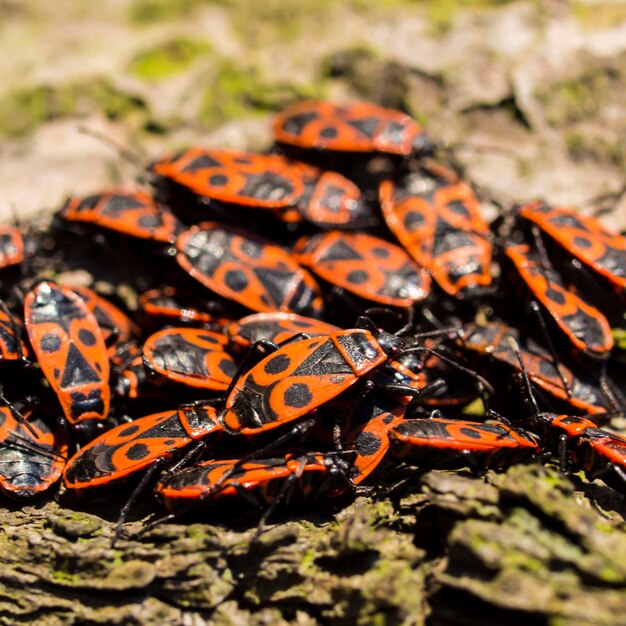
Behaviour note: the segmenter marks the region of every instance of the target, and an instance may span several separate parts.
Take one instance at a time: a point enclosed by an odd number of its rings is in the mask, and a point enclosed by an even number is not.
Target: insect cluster
[[[502,469],[519,462],[541,462],[551,452],[565,472],[575,468],[626,494],[626,439],[601,427],[625,406],[616,378],[622,366],[614,355],[611,327],[623,324],[626,288],[626,238],[607,231],[596,219],[536,200],[505,210],[491,225],[484,220],[473,188],[433,156],[439,151],[410,116],[370,104],[307,101],[287,109],[274,120],[275,146],[266,154],[196,147],[151,163],[146,176],[153,190],[109,189],[85,198],[69,198],[45,232],[24,232],[12,225],[0,229],[3,302],[0,309],[1,418],[0,490],[21,500],[42,493],[63,479],[62,498],[89,494],[89,503],[125,486],[132,501],[151,487],[168,510],[180,513],[227,498],[265,506],[291,498],[375,491],[390,467]],[[132,286],[130,307],[58,277],[82,265],[119,295],[121,285]]]

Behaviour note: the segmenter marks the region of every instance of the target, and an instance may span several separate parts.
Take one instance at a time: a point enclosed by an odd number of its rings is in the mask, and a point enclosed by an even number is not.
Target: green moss
[[[208,536],[204,527],[200,524],[194,524],[186,527],[186,536],[191,539],[200,540],[205,540]]]
[[[132,21],[138,24],[148,24],[157,22],[168,21],[187,16],[194,9],[196,5],[201,4],[204,0],[138,0],[131,5],[129,15]]]
[[[298,100],[309,97],[313,97],[317,94],[316,90],[307,86],[284,82],[266,82],[255,68],[247,67],[242,68],[230,60],[225,60],[218,69],[213,79],[211,86],[207,91],[201,103],[198,115],[200,121],[206,124],[217,124],[253,113],[261,113],[277,111]]]
[[[612,328],[612,333],[615,343],[616,348],[619,350],[626,350],[626,329],[622,328]]]
[[[134,58],[129,67],[129,72],[138,78],[148,81],[157,81],[181,73],[191,65],[197,58],[210,52],[210,47],[205,41],[177,38],[163,44],[141,52]]]
[[[18,135],[26,132],[47,120],[71,113],[74,109],[76,104],[72,94],[65,90],[59,90],[46,85],[42,85],[8,94],[0,102],[0,133],[7,135]]]
[[[443,35],[451,29],[458,7],[458,2],[455,0],[441,0],[438,2],[428,3],[426,13],[435,34]]]
[[[608,141],[602,137],[592,136],[587,133],[582,133],[574,130],[565,134],[565,139],[567,147],[568,153],[573,160],[577,162],[587,161],[604,162],[617,167],[622,168],[626,167],[626,143],[619,141],[613,143]]]
[[[485,417],[485,409],[484,404],[481,398],[477,398],[462,409],[463,414],[468,416],[481,417]]]
[[[382,500],[374,500],[368,503],[368,511],[372,512],[368,517],[369,522],[372,527],[376,528],[389,522],[389,521],[395,514],[393,505],[387,498]]]
[[[619,84],[623,77],[617,67],[605,66],[591,67],[578,75],[555,83],[544,90],[537,93],[538,98],[546,108],[547,117],[550,123],[555,126],[561,126],[578,122],[595,116],[612,97],[615,86]]]
[[[574,17],[580,21],[585,26],[591,28],[608,28],[614,26],[618,26],[626,20],[626,6],[624,3],[612,2],[597,2],[591,3],[587,1],[583,2],[581,0],[572,3],[573,13]]]
[[[460,9],[485,9],[494,8],[511,2],[513,0],[421,0],[420,4],[424,6],[426,16],[430,23],[435,34],[442,35],[448,32],[452,27],[456,16]]]
[[[66,585],[76,585],[80,581],[80,577],[76,574],[71,574],[64,570],[59,570],[55,569],[51,571],[51,577],[53,581]]]
[[[15,136],[26,134],[44,122],[71,115],[80,115],[98,109],[110,119],[124,118],[137,111],[147,113],[147,106],[141,98],[121,91],[104,79],[95,79],[90,81],[56,86],[42,85],[16,91],[7,95],[0,100],[0,135]]]
[[[75,573],[75,568],[69,559],[58,556],[53,561],[50,571],[50,578],[54,581],[66,585],[74,585],[80,580],[80,576]]]
[[[302,556],[299,566],[299,572],[305,575],[309,572],[315,570],[315,563],[316,553],[312,548],[308,548]]]

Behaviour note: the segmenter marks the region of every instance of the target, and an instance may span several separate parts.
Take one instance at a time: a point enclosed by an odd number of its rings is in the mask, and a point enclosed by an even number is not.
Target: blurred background
[[[195,143],[254,149],[269,147],[271,115],[289,103],[307,97],[362,98],[408,111],[422,122],[435,140],[452,144],[471,177],[507,199],[519,201],[540,195],[553,202],[608,208],[612,223],[626,229],[626,201],[618,194],[626,179],[626,2],[619,0],[536,1],[474,0],[111,0],[98,4],[83,0],[0,0],[0,216],[7,221],[14,212],[21,218],[56,209],[68,194],[86,194],[112,183],[131,182],[142,172],[108,144],[83,131],[96,131],[138,154],[144,164],[168,151]]]

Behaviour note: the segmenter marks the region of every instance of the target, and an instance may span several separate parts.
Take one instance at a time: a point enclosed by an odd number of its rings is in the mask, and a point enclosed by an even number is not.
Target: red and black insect
[[[118,363],[122,358],[127,356],[128,350],[119,350],[136,339],[141,335],[141,330],[129,316],[108,300],[87,287],[64,285],[63,287],[71,290],[84,300],[95,317],[101,329],[105,343],[108,347],[108,355]]]
[[[63,474],[65,486],[74,493],[84,493],[94,488],[102,488],[111,487],[144,471],[154,471],[165,462],[176,458],[193,446],[196,441],[222,431],[213,408],[204,407],[202,421],[195,420],[192,425],[186,420],[187,411],[172,410],[148,415],[129,423],[121,424],[104,433],[84,446],[68,461]],[[195,411],[193,417],[199,414]]]
[[[150,167],[160,178],[158,183],[180,186],[197,197],[224,204],[271,211],[284,222],[298,222],[305,219],[323,228],[356,228],[376,222],[371,207],[361,199],[361,193],[356,185],[338,173],[328,171],[324,172],[313,166],[288,160],[281,156],[194,147],[172,157],[166,157]]]
[[[396,307],[409,307],[426,298],[429,292],[430,278],[426,271],[418,266],[403,249],[382,239],[367,234],[331,231],[326,233],[301,238],[294,246],[294,252],[300,263],[310,268],[322,279],[334,286],[368,301]]]
[[[154,396],[159,399],[163,399],[164,393],[150,383],[150,379],[144,365],[143,354],[140,353],[135,355],[124,363],[119,366],[119,371],[116,371],[115,381],[112,390],[118,398],[132,401],[140,399],[151,398]],[[151,393],[154,389],[155,393]]]
[[[0,365],[17,364],[15,363],[28,364],[28,350],[22,339],[22,324],[9,310],[4,303],[0,301]]]
[[[370,477],[381,465],[387,454],[389,447],[388,431],[403,420],[410,397],[392,396],[374,390],[362,397],[356,404],[351,395],[339,399],[328,407],[328,416],[343,416],[337,423],[340,427],[340,442],[343,450],[354,452],[354,456],[347,475],[353,485],[360,485]],[[330,433],[325,432],[325,443],[330,443]],[[357,397],[363,395],[357,392]]]
[[[176,243],[178,264],[194,278],[214,292],[247,308],[260,312],[277,310],[315,316],[321,314],[322,300],[318,286],[312,276],[295,261],[294,257],[281,247],[261,239],[241,229],[216,223],[204,223],[181,233]]]
[[[141,294],[138,299],[139,309],[145,322],[156,325],[169,324],[212,325],[226,325],[232,323],[232,318],[224,302],[204,299],[174,287],[170,286],[147,291]]]
[[[569,471],[570,467],[583,470],[590,481],[599,478],[615,490],[626,493],[626,439],[616,434],[599,428],[587,418],[549,413],[540,413],[531,420],[532,426],[540,435],[546,444],[559,459],[562,471]]]
[[[304,191],[297,205],[299,213],[305,220],[323,229],[353,229],[370,227],[377,223],[378,219],[372,208],[362,197],[360,189],[351,181],[335,171],[322,171],[308,164],[297,162],[292,163],[298,169],[303,179]]]
[[[27,294],[24,302],[26,327],[32,347],[43,373],[57,396],[68,422],[73,425],[90,420],[103,420],[108,416],[110,402],[109,375],[109,363],[105,343],[98,322],[86,303],[73,291],[61,287],[52,281],[43,281]]]
[[[511,465],[536,459],[540,451],[539,445],[533,436],[499,421],[487,421],[482,423],[438,417],[433,417],[426,419],[408,419],[390,429],[388,433],[391,454],[396,458],[424,469],[456,469],[467,467],[475,471],[484,471],[488,469],[505,469]]]
[[[535,225],[553,241],[584,264],[595,273],[603,277],[619,291],[626,291],[626,237],[610,232],[595,218],[578,212],[573,209],[560,207],[551,207],[541,200],[535,200],[517,208],[517,215],[523,220]]]
[[[237,204],[265,209],[279,210],[294,207],[304,191],[303,181],[297,170],[293,167],[282,156],[258,154],[228,150],[192,147],[179,154],[164,158],[151,165],[151,170],[167,181],[172,181],[190,190],[196,195],[229,204]]]
[[[188,508],[201,502],[210,503],[213,499],[238,498],[262,508],[296,496],[300,499],[316,497],[334,497],[346,492],[348,488],[344,465],[340,463],[336,455],[309,452],[305,453],[288,453],[281,457],[255,460],[241,463],[241,459],[208,460],[177,472],[157,484],[156,490],[168,509],[176,511],[181,508]],[[267,519],[267,511],[263,519]]]
[[[153,373],[173,382],[189,387],[218,391],[227,389],[238,368],[234,360],[225,350],[228,340],[227,336],[207,330],[192,328],[167,328],[151,335],[146,341],[143,348],[143,358],[145,367]]]
[[[315,319],[291,313],[281,312],[271,312],[267,313],[259,313],[247,316],[229,325],[227,329],[231,345],[235,350],[242,351],[248,349],[257,341],[264,340],[280,345],[297,335],[306,335],[310,337],[330,335],[334,331],[341,330],[337,326]]]
[[[540,412],[531,388],[528,375],[526,371],[517,345],[513,341],[511,346],[515,353],[521,370],[527,393],[526,403],[533,413],[529,421],[533,431],[538,434],[546,447],[558,458],[562,472],[569,472],[572,467],[584,471],[589,480],[600,478],[614,489],[626,494],[626,439],[614,433],[598,428],[589,416],[558,415],[550,412]],[[594,419],[599,419],[602,415],[593,415]]]
[[[0,269],[18,265],[24,261],[25,257],[25,243],[20,230],[17,226],[7,225],[0,225]]]
[[[381,182],[379,193],[383,216],[390,229],[417,263],[426,268],[440,287],[448,294],[459,298],[472,297],[483,294],[489,289],[492,283],[491,269],[492,247],[488,225],[481,216],[479,203],[470,186],[460,181],[454,172],[439,165],[429,165],[407,175],[398,183],[388,180]]]
[[[326,337],[315,337],[285,345],[266,357],[237,380],[226,400],[221,419],[226,432],[251,435],[302,418],[336,397],[404,349],[403,339],[381,331],[375,337],[369,330],[353,329],[335,332]]]
[[[543,391],[564,402],[572,409],[591,414],[600,414],[617,408],[599,384],[584,371],[562,363],[556,365],[549,353],[529,339],[523,344],[517,330],[497,321],[484,324],[467,324],[460,330],[461,336],[458,342],[458,346],[477,353],[494,361],[499,364],[504,363],[517,373],[521,374],[520,358],[531,382]],[[519,348],[519,356],[513,348],[513,344]]]
[[[327,101],[312,100],[298,103],[286,109],[274,119],[274,136],[277,142],[298,148],[347,152],[379,152],[403,156],[422,155],[431,151],[432,147],[421,126],[407,114],[366,102],[357,102],[335,103]]]
[[[118,189],[113,189],[83,198],[69,198],[58,214],[65,221],[86,223],[134,237],[170,244],[174,242],[178,233],[182,230],[182,226],[172,212],[158,204],[148,193]]]
[[[199,402],[180,406],[177,412],[166,412],[142,418],[129,425],[121,425],[105,433],[81,449],[69,462],[65,474],[66,487],[79,490],[102,484],[111,484],[145,469],[158,460],[172,458],[174,452],[190,447],[193,442],[221,432],[247,437],[257,435],[299,421],[361,380],[366,380],[367,374],[404,349],[403,339],[381,331],[376,331],[376,338],[369,330],[353,329],[334,333],[326,337],[317,337],[284,345],[263,359],[237,379],[226,394],[224,406],[218,410],[213,402]],[[414,390],[396,385],[394,391],[400,395],[417,395]]]
[[[0,406],[0,490],[7,496],[17,499],[27,498],[41,494],[52,486],[59,480],[67,459],[68,445],[65,433],[60,429],[53,430],[38,416],[30,410],[16,418],[14,407]]]
[[[376,383],[384,386],[396,384],[406,385],[422,393],[421,403],[432,407],[459,406],[467,404],[474,400],[479,394],[475,378],[469,384],[459,372],[458,368],[448,365],[437,352],[437,345],[433,342],[426,339],[423,346],[431,353],[418,354],[409,352],[399,355],[377,370],[374,376]],[[427,389],[431,390],[439,386],[435,393],[425,393]],[[444,386],[437,383],[441,380],[449,383]],[[471,371],[467,370],[468,375],[472,375]]]
[[[597,358],[606,358],[613,347],[613,339],[609,323],[600,311],[586,302],[572,289],[568,289],[556,272],[550,268],[544,266],[539,255],[526,244],[506,246],[504,251],[513,264],[530,291],[563,334],[578,351]]]

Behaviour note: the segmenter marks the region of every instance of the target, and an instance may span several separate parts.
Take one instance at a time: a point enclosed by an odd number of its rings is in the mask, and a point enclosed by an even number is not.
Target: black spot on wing
[[[307,385],[302,383],[294,383],[286,389],[283,398],[285,405],[292,408],[303,408],[311,404],[313,397],[311,391]]]

